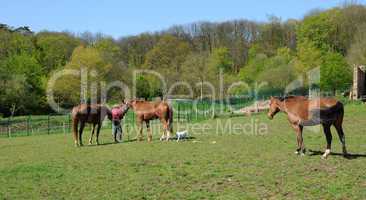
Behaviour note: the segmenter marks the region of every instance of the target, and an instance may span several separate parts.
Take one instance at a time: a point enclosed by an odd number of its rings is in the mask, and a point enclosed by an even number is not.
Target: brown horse
[[[95,130],[96,125],[97,126],[96,139],[96,143],[98,146],[99,142],[99,137],[100,129],[102,125],[102,123],[106,115],[111,121],[112,117],[111,112],[106,106],[98,104],[94,104],[90,105],[86,104],[81,104],[79,105],[74,107],[71,114],[72,118],[73,130],[73,134],[75,145],[76,146],[81,146],[83,145],[82,140],[82,134],[86,123],[88,123],[92,124],[92,131],[91,136],[89,140],[89,144],[92,144],[92,141]],[[79,123],[80,124],[79,131],[78,129]]]
[[[170,139],[170,135],[172,131],[173,115],[173,111],[167,102],[163,101],[152,102],[148,101],[133,100],[124,102],[131,108],[132,108],[136,115],[137,123],[139,128],[139,132],[137,137],[139,141],[143,140],[142,132],[143,130],[143,122],[145,122],[148,134],[148,141],[151,142],[152,140],[152,133],[150,129],[150,120],[159,119],[163,125],[164,130],[160,140],[164,140],[168,141]]]
[[[343,155],[346,156],[347,154],[346,146],[345,142],[345,138],[342,126],[344,113],[344,109],[343,104],[335,99],[331,98],[323,98],[309,99],[303,96],[292,96],[284,98],[271,97],[270,102],[270,106],[268,116],[272,120],[275,114],[281,111],[287,114],[288,120],[293,128],[297,134],[297,142],[298,148],[295,153],[298,154],[304,155],[305,151],[302,134],[304,126],[312,126],[322,124],[325,135],[327,143],[327,147],[324,154],[323,153],[322,158],[326,158],[331,152],[331,148],[332,136],[330,128],[333,124],[336,129],[340,140],[342,144],[343,151]]]

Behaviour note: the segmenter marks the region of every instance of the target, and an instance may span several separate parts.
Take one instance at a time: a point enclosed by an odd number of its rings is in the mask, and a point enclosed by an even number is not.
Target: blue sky
[[[186,24],[198,21],[223,21],[233,19],[248,19],[260,21],[265,21],[268,15],[276,15],[283,19],[294,18],[299,19],[305,14],[314,9],[324,9],[341,5],[345,0],[258,0],[254,1],[238,0],[223,0],[219,1],[211,0],[183,0],[179,1],[167,0],[130,0],[126,1],[108,0],[104,1],[92,0],[87,1],[69,0],[59,0],[55,1],[47,0],[28,0],[24,1],[18,0],[3,0],[0,9],[0,23],[4,23],[12,26],[29,26],[35,31],[47,30],[60,31],[67,30],[72,32],[79,33],[84,31],[101,32],[116,38],[121,36],[132,35],[148,31],[156,31],[164,29],[177,24]],[[363,4],[366,0],[359,0]]]

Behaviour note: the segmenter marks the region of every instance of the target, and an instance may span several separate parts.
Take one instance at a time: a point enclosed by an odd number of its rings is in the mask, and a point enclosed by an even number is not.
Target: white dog
[[[184,131],[176,132],[177,142],[179,142],[179,140],[184,139],[188,137],[188,131],[186,130]]]

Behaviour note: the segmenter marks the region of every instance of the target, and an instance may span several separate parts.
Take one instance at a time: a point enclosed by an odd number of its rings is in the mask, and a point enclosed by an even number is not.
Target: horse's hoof
[[[293,152],[297,155],[299,155],[299,151],[297,151]]]
[[[300,156],[305,156],[305,153],[300,153]]]

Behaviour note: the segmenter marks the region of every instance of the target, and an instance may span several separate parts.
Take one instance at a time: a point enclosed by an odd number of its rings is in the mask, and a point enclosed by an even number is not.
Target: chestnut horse
[[[139,128],[139,132],[136,138],[140,141],[144,139],[142,134],[143,128],[143,123],[145,122],[148,134],[148,141],[151,142],[152,140],[152,133],[150,129],[150,120],[159,119],[163,126],[164,131],[160,139],[161,141],[164,140],[168,141],[170,139],[170,135],[172,131],[173,115],[173,111],[167,102],[163,101],[152,102],[148,101],[134,100],[124,102],[135,112],[137,124]]]
[[[99,137],[100,129],[102,125],[102,123],[106,115],[111,121],[112,117],[111,112],[106,106],[98,104],[90,104],[92,105],[85,104],[81,104],[79,105],[74,107],[71,114],[72,118],[73,130],[73,134],[75,145],[76,146],[81,146],[83,145],[82,140],[82,134],[86,123],[92,124],[92,131],[91,136],[89,140],[89,144],[92,144],[92,141],[96,126],[97,126],[96,139],[96,143],[98,146],[99,142]],[[80,124],[79,131],[78,129],[79,123]]]
[[[344,113],[344,108],[342,103],[333,98],[323,98],[309,99],[303,96],[290,96],[282,98],[275,97],[271,97],[270,102],[270,106],[268,116],[271,119],[279,112],[281,111],[287,114],[288,120],[293,128],[297,134],[297,142],[298,148],[295,153],[298,154],[304,155],[305,151],[302,134],[304,126],[312,126],[322,124],[327,143],[327,146],[325,152],[322,156],[322,158],[326,158],[331,152],[331,145],[332,139],[331,128],[332,124],[336,128],[340,140],[342,144],[343,154],[345,157],[347,153],[345,141],[345,137],[342,126]]]

